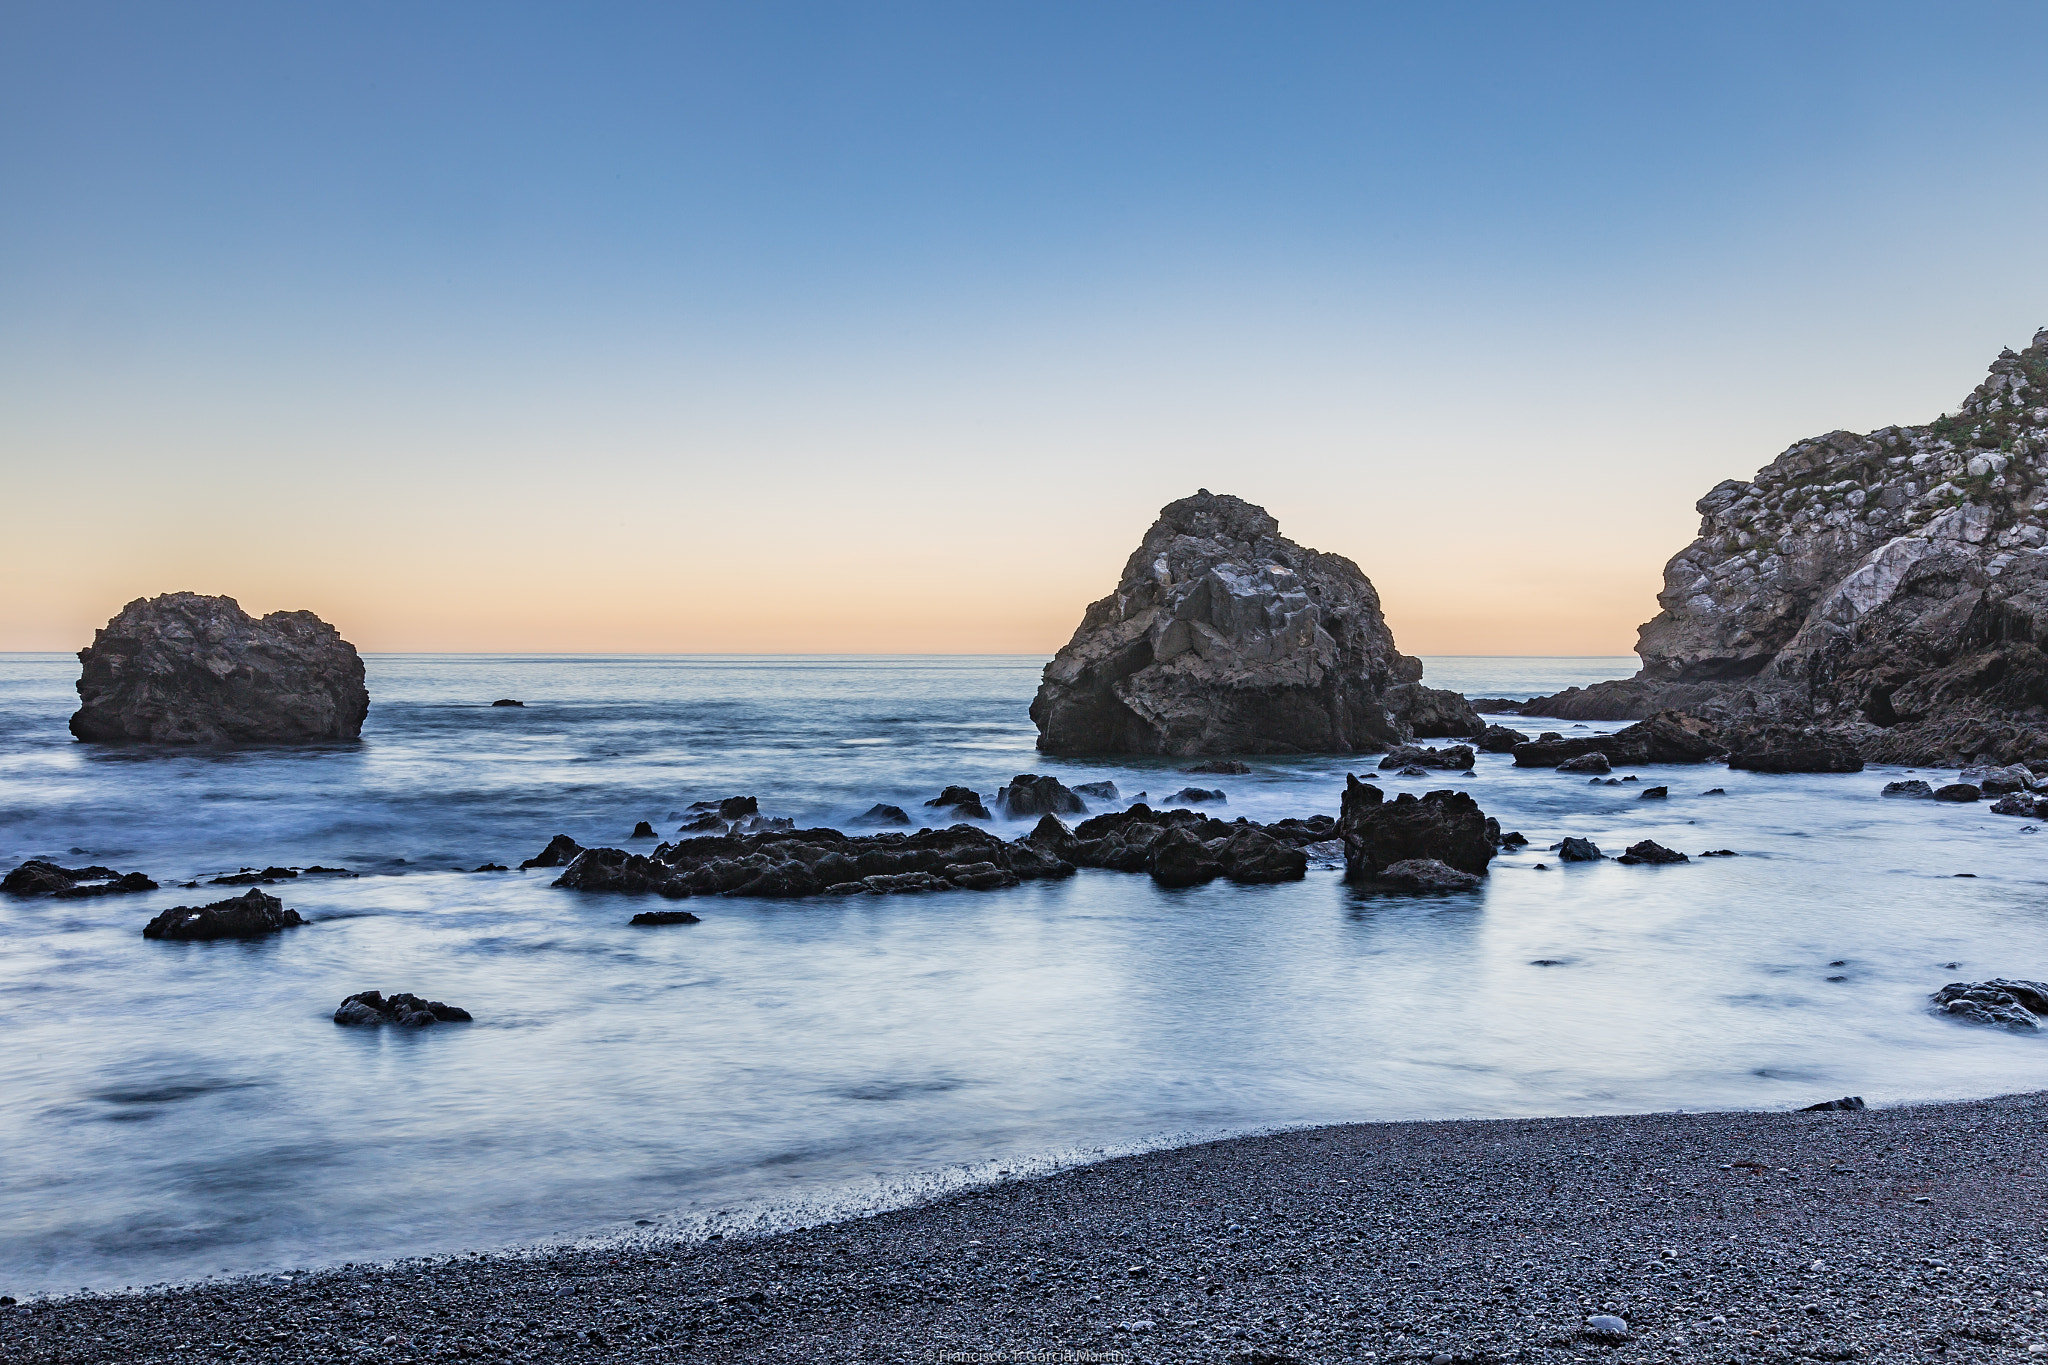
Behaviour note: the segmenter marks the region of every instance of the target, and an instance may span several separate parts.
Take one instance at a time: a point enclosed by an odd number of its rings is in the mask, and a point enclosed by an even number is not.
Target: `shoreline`
[[[0,1357],[18,1361],[253,1360],[625,1359],[932,1360],[953,1352],[1005,1359],[1240,1360],[1247,1365],[1354,1360],[2009,1360],[2048,1340],[2048,1181],[2038,1143],[2048,1131],[2048,1091],[1844,1114],[1761,1112],[1395,1122],[1287,1130],[1114,1157],[842,1222],[740,1240],[562,1249],[314,1270],[283,1286],[268,1277],[37,1301],[0,1309]],[[1601,1336],[1586,1324],[1597,1313],[1625,1319],[1627,1337]]]

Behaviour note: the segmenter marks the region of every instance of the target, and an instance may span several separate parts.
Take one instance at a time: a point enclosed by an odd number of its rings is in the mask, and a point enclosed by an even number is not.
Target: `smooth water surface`
[[[1458,786],[1534,842],[1469,896],[1372,894],[1318,869],[1302,884],[1161,891],[1145,877],[1094,871],[1002,892],[785,902],[697,900],[700,925],[629,929],[634,901],[550,889],[552,874],[457,871],[531,856],[555,833],[617,846],[640,818],[671,831],[689,801],[745,793],[802,824],[839,823],[878,800],[913,808],[951,782],[983,791],[1028,770],[1163,796],[1190,782],[1227,790],[1226,816],[1334,814],[1345,776],[1376,759],[1255,759],[1249,777],[1186,777],[1175,763],[1041,760],[1025,713],[1041,660],[1016,658],[372,657],[365,741],[318,751],[147,753],[81,747],[66,735],[75,660],[0,655],[0,865],[39,855],[149,872],[163,891],[77,903],[0,899],[0,1291],[57,1290],[608,1234],[644,1236],[814,1220],[982,1178],[1190,1136],[1321,1121],[1796,1105],[1855,1092],[1876,1103],[2048,1087],[2048,1041],[1966,1028],[1928,1014],[1925,993],[1952,978],[2048,974],[2042,835],[2017,818],[1876,795],[1895,772],[1771,778],[1708,766],[1638,770],[1643,782],[1610,788],[1484,755],[1473,778],[1385,779],[1391,790]],[[139,928],[157,910],[227,894],[171,882],[267,864],[346,866],[364,875],[273,887],[313,923],[255,943],[146,943]],[[1519,696],[1631,672],[1633,660],[1441,660],[1427,681],[1478,695]],[[344,1031],[329,1020],[341,997],[363,988],[415,991],[470,1008],[478,1022],[409,1034]],[[1678,867],[1535,866],[1565,834],[1742,854]]]

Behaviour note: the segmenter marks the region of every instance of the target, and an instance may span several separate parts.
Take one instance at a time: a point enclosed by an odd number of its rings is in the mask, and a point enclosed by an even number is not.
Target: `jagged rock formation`
[[[242,896],[226,899],[201,907],[178,906],[164,911],[150,920],[141,933],[148,940],[210,941],[225,938],[243,939],[260,937],[306,923],[296,910],[286,908],[278,898],[252,888]]]
[[[1726,480],[1700,500],[1700,537],[1667,564],[1659,614],[1640,629],[1638,676],[1532,700],[1523,713],[1577,719],[1627,719],[1674,707],[1730,725],[1735,750],[1744,726],[1819,727],[1809,741],[1852,745],[1868,760],[1947,766],[2048,756],[2048,463],[2048,328],[2022,352],[2004,351],[1957,413],[1917,427],[1888,427],[1863,435],[1841,431],[1795,444],[1750,481]]]
[[[1047,666],[1031,711],[1045,753],[1192,755],[1276,752],[1375,752],[1414,737],[1476,736],[1485,726],[1461,695],[1420,686],[1421,662],[1398,653],[1372,584],[1351,560],[1302,547],[1281,536],[1276,520],[1255,505],[1204,490],[1166,506],[1127,562],[1115,592],[1089,606],[1073,638]]]
[[[1398,864],[1430,860],[1474,877],[1485,877],[1497,847],[1498,828],[1467,793],[1439,790],[1417,797],[1406,792],[1388,802],[1382,790],[1348,775],[1337,830],[1344,843],[1348,878],[1373,881]]]
[[[425,999],[410,993],[395,993],[388,998],[373,990],[350,995],[337,1009],[333,1017],[335,1024],[357,1027],[375,1027],[386,1025],[415,1028],[453,1022],[473,1022],[468,1010]]]
[[[48,895],[58,899],[81,899],[156,890],[159,884],[140,873],[122,873],[100,865],[69,869],[45,860],[32,859],[23,863],[0,880],[0,892],[22,896]]]
[[[274,612],[257,621],[232,599],[181,592],[129,602],[79,655],[83,670],[77,685],[82,704],[69,723],[72,734],[84,742],[179,744],[298,743],[358,739],[369,705],[363,665],[354,647],[311,612]]]

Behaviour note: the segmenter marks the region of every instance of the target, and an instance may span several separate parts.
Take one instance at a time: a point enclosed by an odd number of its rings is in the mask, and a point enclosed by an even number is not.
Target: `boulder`
[[[78,656],[83,670],[76,686],[82,704],[70,721],[70,731],[82,742],[110,744],[286,744],[358,740],[369,706],[363,665],[354,647],[311,612],[274,612],[258,620],[245,613],[233,599],[180,592],[129,602]]]
[[[726,821],[714,810],[695,812],[678,827],[678,832],[694,834],[714,831],[725,832],[733,822]]]
[[[2048,982],[1997,978],[1984,982],[1958,982],[1945,985],[1930,997],[1938,1011],[1968,1023],[2004,1027],[2015,1031],[2034,1032],[2042,1026],[2039,1016],[2048,1015]]]
[[[1412,766],[1462,772],[1472,768],[1476,757],[1474,749],[1468,745],[1447,746],[1441,749],[1411,745],[1399,745],[1389,750],[1377,766],[1382,769],[1398,769]]]
[[[1670,849],[1651,840],[1643,840],[1628,847],[1626,851],[1615,860],[1619,863],[1627,865],[1684,863],[1689,861],[1687,855]]]
[[[656,832],[648,821],[639,821],[635,826],[630,837],[634,839],[657,838]]]
[[[246,939],[259,937],[306,923],[296,910],[285,908],[279,899],[253,888],[240,897],[223,900],[199,908],[182,906],[166,910],[150,920],[141,932],[147,940],[208,941],[226,938]]]
[[[1253,884],[1297,880],[1304,878],[1309,857],[1303,847],[1284,842],[1265,831],[1246,824],[1229,836],[1214,851],[1226,877],[1233,882]]]
[[[947,786],[938,797],[924,803],[925,807],[949,812],[957,819],[988,820],[992,818],[977,792],[961,786]]]
[[[2041,800],[2031,793],[2015,792],[2003,796],[1989,808],[1989,813],[2030,818],[2041,818],[2043,813]]]
[[[47,860],[33,859],[25,862],[0,879],[0,892],[21,896],[49,896],[59,899],[81,899],[154,890],[158,888],[157,883],[140,873],[123,874],[99,864],[70,870]]]
[[[753,796],[736,796],[710,800],[702,800],[690,803],[686,812],[714,814],[722,821],[733,822],[758,814],[759,809],[758,798]]]
[[[1166,506],[1127,562],[1115,591],[1089,606],[1071,641],[1049,662],[1030,711],[1045,753],[1197,755],[1296,752],[1373,752],[1421,734],[1477,735],[1484,725],[1464,698],[1420,687],[1421,662],[1398,653],[1372,584],[1351,560],[1301,547],[1281,536],[1276,521],[1258,506],[1204,490]]]
[[[1985,795],[2000,795],[2029,790],[2034,784],[2034,774],[2024,765],[2015,764],[2006,766],[1973,766],[1965,769],[1959,774],[1958,781],[1978,786]]]
[[[407,993],[397,993],[386,999],[379,991],[365,991],[347,997],[333,1016],[334,1022],[343,1026],[370,1027],[389,1025],[412,1028],[427,1027],[443,1023],[472,1021],[471,1013],[463,1009]]]
[[[1205,789],[1189,786],[1165,798],[1167,803],[1182,805],[1217,804],[1227,803],[1226,793],[1220,789]]]
[[[521,870],[566,866],[584,851],[581,845],[568,836],[557,834],[539,854],[520,863]]]
[[[1864,760],[1853,744],[1839,736],[1814,729],[1779,726],[1767,726],[1743,731],[1733,740],[1728,759],[1729,768],[1777,774],[1798,773],[1845,773],[1862,771]]]
[[[1929,799],[1933,797],[1933,789],[1927,782],[1917,779],[1908,779],[1889,782],[1882,788],[1881,795],[1888,798]]]
[[[1153,879],[1163,886],[1186,887],[1211,881],[1224,874],[1222,862],[1193,829],[1174,827],[1165,830],[1150,846],[1150,871]]]
[[[649,911],[637,913],[629,919],[629,925],[638,926],[659,926],[700,923],[700,918],[691,912],[679,910],[669,911]]]
[[[856,823],[871,826],[893,825],[898,826],[907,826],[913,823],[912,819],[902,808],[892,805],[878,803],[856,818]]]
[[[1609,757],[1603,751],[1593,750],[1557,764],[1557,770],[1562,773],[1582,773],[1605,774],[1611,772],[1611,763]]]
[[[1935,801],[1958,803],[1972,803],[1981,799],[1981,792],[1976,786],[1965,783],[1955,783],[1942,786],[1934,790],[1933,797]]]
[[[1668,786],[1654,786],[1643,789],[1639,795],[1640,800],[1661,800],[1668,799]]]
[[[948,864],[942,868],[942,875],[954,886],[962,889],[982,891],[1013,887],[1019,884],[1020,878],[1007,868],[989,860],[980,862]]]
[[[1483,877],[1456,869],[1434,859],[1407,859],[1388,865],[1369,879],[1376,884],[1414,891],[1462,891],[1475,889],[1483,885]]]
[[[1432,859],[1476,876],[1485,876],[1496,849],[1484,813],[1467,793],[1434,790],[1419,798],[1407,792],[1388,802],[1379,789],[1348,775],[1337,830],[1345,842],[1347,874],[1355,878],[1371,878],[1395,863],[1417,859]]]
[[[1030,774],[1019,774],[1010,783],[1000,788],[996,800],[996,808],[1009,818],[1025,818],[1045,814],[1084,814],[1086,807],[1080,797],[1053,777]]]
[[[1568,862],[1600,861],[1605,858],[1598,847],[1589,840],[1575,837],[1568,837],[1555,847],[1561,861]]]
[[[1237,760],[1219,759],[1185,767],[1180,770],[1184,773],[1194,775],[1247,775],[1253,770],[1246,764]]]
[[[1078,795],[1092,799],[1108,802],[1117,800],[1120,795],[1114,781],[1104,780],[1096,782],[1077,784],[1071,789]]]
[[[1501,834],[1498,845],[1503,848],[1509,848],[1526,847],[1530,841],[1518,831],[1511,831]]]
[[[1496,724],[1491,724],[1475,739],[1476,746],[1480,751],[1492,753],[1509,753],[1518,745],[1530,742],[1529,736],[1519,731]]]

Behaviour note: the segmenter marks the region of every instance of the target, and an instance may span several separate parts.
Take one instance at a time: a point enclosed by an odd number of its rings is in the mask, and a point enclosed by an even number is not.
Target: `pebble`
[[[1596,1335],[1612,1337],[1624,1337],[1628,1335],[1629,1329],[1627,1322],[1619,1317],[1606,1314],[1591,1315],[1587,1320],[1587,1328]]]

